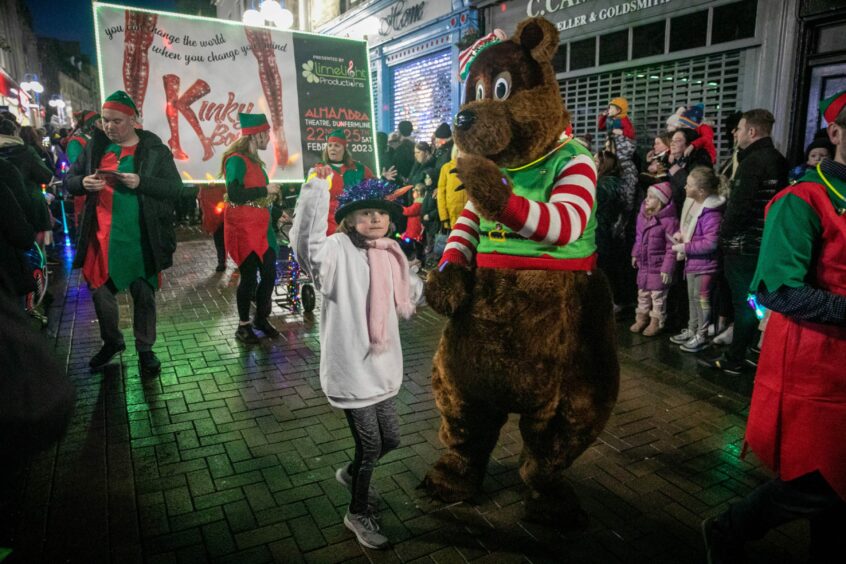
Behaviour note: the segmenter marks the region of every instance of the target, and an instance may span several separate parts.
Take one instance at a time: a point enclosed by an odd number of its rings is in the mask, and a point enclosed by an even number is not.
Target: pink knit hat
[[[672,190],[669,182],[662,182],[651,185],[648,189],[647,195],[651,195],[661,201],[663,205],[667,205],[672,198]]]

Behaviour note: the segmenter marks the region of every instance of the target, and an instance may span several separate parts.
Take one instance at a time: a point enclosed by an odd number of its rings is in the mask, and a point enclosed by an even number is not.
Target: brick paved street
[[[568,472],[591,520],[588,528],[563,534],[522,521],[524,488],[517,473],[521,441],[514,416],[503,430],[481,494],[471,503],[446,505],[432,501],[417,486],[442,449],[437,434],[439,420],[430,389],[430,365],[443,320],[426,308],[402,329],[406,375],[398,403],[402,424],[402,446],[376,467],[375,484],[384,497],[381,523],[395,545],[383,552],[362,549],[341,522],[349,494],[334,478],[334,469],[349,461],[354,446],[342,414],[328,406],[318,384],[319,344],[317,322],[274,310],[283,337],[250,350],[233,341],[236,324],[233,271],[215,275],[212,241],[194,236],[180,244],[159,296],[159,333],[156,350],[164,365],[160,379],[140,381],[133,346],[123,356],[123,366],[92,377],[86,365],[100,343],[90,296],[77,270],[55,284],[48,333],[78,390],[77,409],[65,439],[16,472],[14,511],[2,518],[14,524],[14,538],[0,538],[0,545],[16,547],[8,562],[220,563],[299,562],[489,562],[704,563],[698,526],[701,518],[716,514],[767,476],[754,458],[738,460],[752,378],[712,374],[662,340],[629,335],[629,317],[620,318],[621,393],[612,419],[598,440]],[[804,562],[808,527],[800,522],[774,532],[748,547],[751,562]],[[123,295],[121,316],[128,344],[132,343],[128,300]]]

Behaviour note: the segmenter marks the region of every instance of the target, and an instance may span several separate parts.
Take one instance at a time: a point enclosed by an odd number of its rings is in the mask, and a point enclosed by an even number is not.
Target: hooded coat
[[[31,202],[28,207],[34,215],[31,219],[36,231],[48,231],[53,229],[48,207],[41,190],[41,184],[49,183],[53,176],[53,172],[45,164],[34,148],[26,145],[18,136],[0,135],[0,157],[4,158],[17,168],[22,177]]]
[[[672,201],[666,205],[653,216],[647,217],[644,212],[646,203],[645,200],[637,217],[635,242],[631,254],[637,261],[638,268],[637,279],[637,289],[651,291],[664,290],[666,286],[661,279],[661,273],[672,274],[676,259],[675,254],[672,250],[672,235],[678,231],[679,224],[674,203]]]
[[[687,228],[682,234],[685,245],[685,274],[700,274],[717,272],[719,268],[718,253],[718,242],[721,223],[726,204],[725,198],[718,195],[712,195],[707,197]],[[682,221],[694,203],[693,199],[687,198],[684,204],[682,214]]]

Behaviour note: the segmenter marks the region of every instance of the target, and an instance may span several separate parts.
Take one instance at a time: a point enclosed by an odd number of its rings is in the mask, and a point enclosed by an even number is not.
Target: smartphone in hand
[[[110,170],[98,169],[95,172],[95,176],[100,179],[106,181],[107,184],[114,185],[122,181],[121,174],[114,170]]]

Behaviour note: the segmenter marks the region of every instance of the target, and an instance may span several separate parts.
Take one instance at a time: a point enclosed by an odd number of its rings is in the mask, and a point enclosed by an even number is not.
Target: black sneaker
[[[110,363],[115,356],[124,351],[126,347],[124,343],[114,344],[105,343],[98,353],[90,360],[89,365],[92,372],[96,372],[101,370]]]
[[[260,331],[267,337],[272,339],[280,337],[280,332],[265,318],[263,319],[258,319],[254,320],[253,326]]]
[[[235,335],[236,339],[237,339],[246,344],[256,344],[260,342],[260,340],[253,330],[252,326],[249,324],[244,325],[239,325]]]
[[[696,362],[702,366],[716,369],[729,374],[736,375],[740,375],[744,371],[745,363],[734,361],[727,359],[724,355],[713,359],[708,360],[704,359],[700,359]]]
[[[141,375],[144,377],[154,377],[159,375],[161,371],[161,363],[153,351],[141,351],[139,354],[139,364]]]

